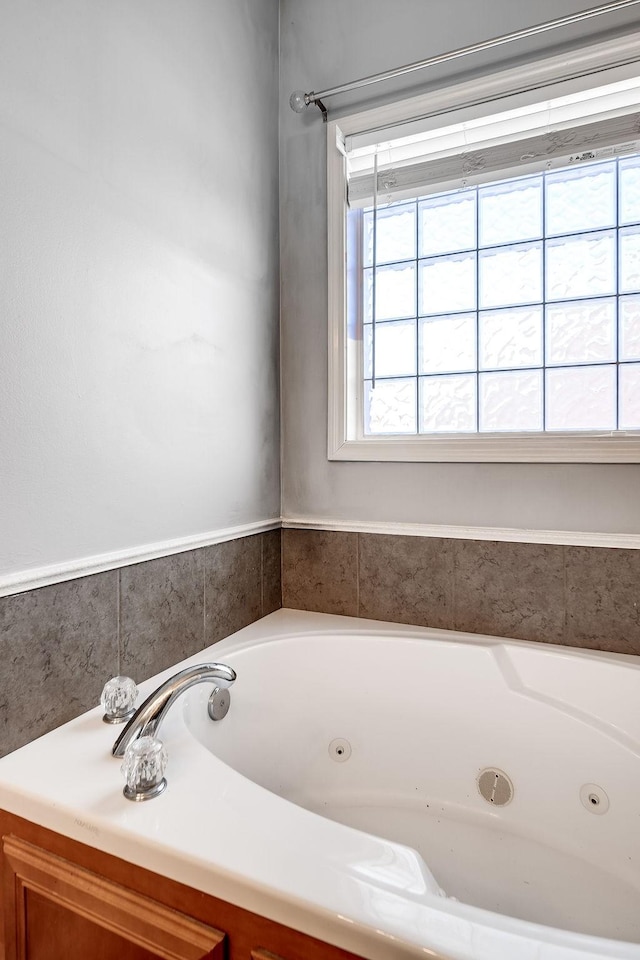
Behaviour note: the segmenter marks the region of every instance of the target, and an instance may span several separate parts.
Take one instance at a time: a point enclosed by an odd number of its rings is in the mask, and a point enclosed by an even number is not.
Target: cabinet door
[[[165,960],[223,960],[225,950],[223,933],[63,859],[18,838],[9,836],[3,839],[5,867],[4,900],[6,960]]]

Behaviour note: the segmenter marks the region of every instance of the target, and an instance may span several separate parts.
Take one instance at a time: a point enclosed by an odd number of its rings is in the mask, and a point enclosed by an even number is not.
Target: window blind
[[[394,137],[392,129],[381,131],[378,142],[361,146],[356,138],[347,141],[348,199],[351,207],[371,206],[375,191],[381,204],[464,187],[500,179],[638,151],[640,147],[640,80],[635,79],[591,90],[584,94],[544,101],[525,108],[491,114],[402,137]],[[377,188],[374,192],[373,157],[377,159]]]

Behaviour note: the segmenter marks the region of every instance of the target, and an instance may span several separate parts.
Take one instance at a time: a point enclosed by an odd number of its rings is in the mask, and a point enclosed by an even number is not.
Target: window
[[[348,459],[459,460],[640,461],[640,81],[629,67],[577,81],[562,81],[531,92],[441,114],[433,121],[413,121],[408,104],[400,124],[376,130],[373,114],[334,123],[330,141],[330,263],[339,275],[330,279],[330,348],[331,358],[329,456]],[[470,88],[446,91],[443,99],[462,103]],[[343,238],[336,243],[338,215]],[[541,66],[553,74],[553,61]]]
[[[364,367],[363,426],[365,435],[640,429],[640,154],[626,158],[584,164],[534,176],[521,177],[389,205],[359,214]],[[372,253],[376,233],[376,265]]]

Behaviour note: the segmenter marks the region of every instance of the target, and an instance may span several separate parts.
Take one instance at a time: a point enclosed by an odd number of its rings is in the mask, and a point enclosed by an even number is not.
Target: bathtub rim
[[[267,881],[264,871],[239,872],[218,861],[214,867],[192,850],[189,854],[157,836],[154,811],[172,812],[184,798],[180,776],[205,748],[186,731],[181,711],[175,709],[165,722],[174,746],[170,759],[179,758],[173,778],[162,808],[154,806],[164,801],[138,805],[120,803],[118,762],[106,757],[114,732],[99,722],[101,711],[98,707],[0,760],[0,807],[69,837],[162,874],[373,960],[424,955],[422,933],[425,923],[437,926],[438,915],[449,920],[433,941],[433,948],[452,957],[491,957],[497,960],[513,956],[517,943],[518,956],[560,960],[594,957],[640,958],[640,945],[586,936],[507,917],[481,909],[434,898],[434,904],[416,903],[375,885],[357,884],[344,911],[329,883],[319,890],[314,901],[300,895],[300,883]],[[238,650],[303,632],[314,637],[336,632],[364,636],[373,634],[424,638],[440,637],[482,646],[511,643],[558,651],[573,657],[611,661],[640,669],[640,659],[628,654],[617,654],[429,628],[300,611],[280,610],[161,673],[140,685],[143,696],[182,665],[224,658],[225,650]],[[79,800],[72,802],[59,783],[43,792],[41,779],[34,774],[34,763],[61,749],[72,769],[78,765],[72,746],[80,737],[100,773],[95,789],[106,790],[107,802],[98,791],[98,808],[88,812]],[[390,911],[405,904],[406,921],[413,924],[413,939],[396,924],[381,922],[379,916],[358,907],[358,899],[373,891]],[[230,788],[243,791],[249,804],[259,790],[269,794],[218,759],[211,776],[227,775]],[[483,951],[471,953],[471,944],[484,943]],[[296,821],[318,816],[305,810]],[[269,793],[277,805],[290,803]],[[391,849],[402,846],[378,841]],[[457,928],[453,938],[446,927]],[[168,870],[166,857],[173,858]],[[222,815],[224,805],[215,808]],[[98,755],[97,744],[105,755]]]

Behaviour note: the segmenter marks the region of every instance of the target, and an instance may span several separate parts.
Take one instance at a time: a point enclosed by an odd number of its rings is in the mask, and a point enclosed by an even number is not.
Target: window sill
[[[575,434],[539,435],[491,435],[466,437],[446,435],[441,437],[405,436],[372,437],[329,444],[328,460],[342,461],[421,462],[483,462],[610,463],[640,463],[640,433],[614,434],[589,434],[579,436]]]

